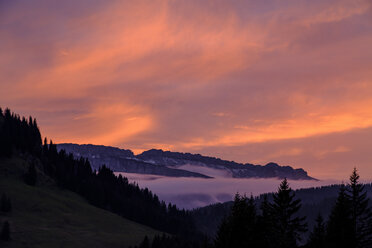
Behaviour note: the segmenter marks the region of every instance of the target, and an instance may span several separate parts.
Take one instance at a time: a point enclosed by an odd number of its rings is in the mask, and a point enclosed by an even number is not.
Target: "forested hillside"
[[[90,204],[83,198],[77,194],[56,186],[54,180],[47,176],[36,166],[37,182],[36,186],[28,185],[24,182],[23,175],[27,172],[29,165],[28,156],[14,156],[10,158],[0,158],[0,237],[0,247],[14,248],[19,247],[39,248],[62,247],[74,247],[78,248],[101,247],[121,248],[135,245],[141,242],[145,236],[153,237],[162,233],[153,229],[121,217],[108,211],[96,207]],[[6,223],[9,223],[9,232],[7,235],[4,229]],[[8,237],[10,241],[5,241]]]
[[[88,160],[83,158],[75,159],[72,154],[68,154],[63,150],[58,152],[55,144],[51,141],[48,143],[46,138],[43,145],[41,139],[41,135],[37,125],[36,120],[31,117],[27,120],[13,113],[8,108],[4,112],[0,109],[0,158],[7,158],[20,157],[25,158],[30,165],[28,171],[24,176],[24,181],[30,185],[38,185],[37,175],[41,172],[53,179],[60,188],[70,190],[77,193],[86,199],[89,203],[100,208],[105,209],[136,222],[141,223],[159,230],[174,234],[190,235],[195,236],[193,222],[186,211],[177,209],[175,205],[167,205],[147,189],[141,189],[136,185],[130,184],[126,178],[120,176],[116,177],[111,170],[104,166],[100,167],[98,171],[93,171]]]

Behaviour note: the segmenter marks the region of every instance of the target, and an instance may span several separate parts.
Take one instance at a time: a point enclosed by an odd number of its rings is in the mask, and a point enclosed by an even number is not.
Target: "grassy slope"
[[[139,243],[143,239],[145,235],[152,236],[159,233],[153,229],[125,219],[109,212],[90,205],[82,198],[76,194],[56,187],[48,177],[39,175],[39,185],[35,187],[27,186],[22,180],[22,175],[28,166],[23,159],[0,159],[0,195],[4,192],[11,198],[13,208],[12,213],[5,215],[0,215],[0,221],[1,227],[4,220],[10,220],[12,234],[11,232],[12,241],[6,243],[0,241],[0,247],[46,247],[50,248],[57,247],[125,247]]]

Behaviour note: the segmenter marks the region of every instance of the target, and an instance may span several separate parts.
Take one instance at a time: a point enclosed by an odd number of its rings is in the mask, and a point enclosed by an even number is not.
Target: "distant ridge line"
[[[211,178],[214,176],[209,176],[201,172],[189,171],[187,169],[179,168],[183,165],[190,165],[197,166],[201,168],[207,168],[227,171],[235,178],[287,178],[293,180],[318,180],[310,177],[304,169],[278,165],[277,163],[271,162],[264,165],[258,165],[247,163],[243,164],[214,157],[206,156],[198,154],[164,151],[160,149],[152,149],[145,151],[140,154],[136,155],[129,149],[123,149],[110,146],[86,144],[62,143],[57,145],[58,150],[63,149],[77,157],[85,157],[89,159],[94,169],[98,169],[103,164],[117,172],[121,172],[145,174],[160,175],[175,177],[192,177]]]

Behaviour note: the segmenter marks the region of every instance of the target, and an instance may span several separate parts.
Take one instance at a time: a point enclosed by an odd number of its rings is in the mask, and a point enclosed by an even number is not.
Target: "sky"
[[[346,179],[355,165],[364,178],[372,178],[372,0],[366,0],[277,0],[255,1],[244,0],[186,1],[155,1],[56,0],[12,1],[0,0],[0,106],[10,108],[19,114],[35,116],[43,134],[57,143],[65,142],[101,144],[131,149],[136,153],[153,148],[176,151],[198,153],[230,160],[262,164],[272,161],[307,170],[312,177]]]

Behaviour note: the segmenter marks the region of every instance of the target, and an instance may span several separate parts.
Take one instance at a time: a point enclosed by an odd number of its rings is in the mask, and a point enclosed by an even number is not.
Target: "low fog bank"
[[[205,166],[202,166],[187,164],[179,166],[178,166],[175,168],[180,169],[190,171],[202,174],[215,178],[225,177],[229,177],[232,178],[232,172],[224,169],[216,169]]]
[[[180,208],[190,209],[205,206],[214,203],[232,200],[236,192],[237,193],[256,196],[263,193],[272,192],[276,191],[281,181],[280,179],[253,179],[219,178],[208,179],[196,178],[179,178],[129,173],[115,173],[116,175],[120,174],[128,178],[129,182],[136,182],[142,188],[146,187],[159,196],[160,199],[168,203],[176,204]],[[305,180],[303,181],[289,180],[290,186],[294,189],[316,187],[333,184],[338,184],[342,181],[332,180],[323,180],[319,181]]]

